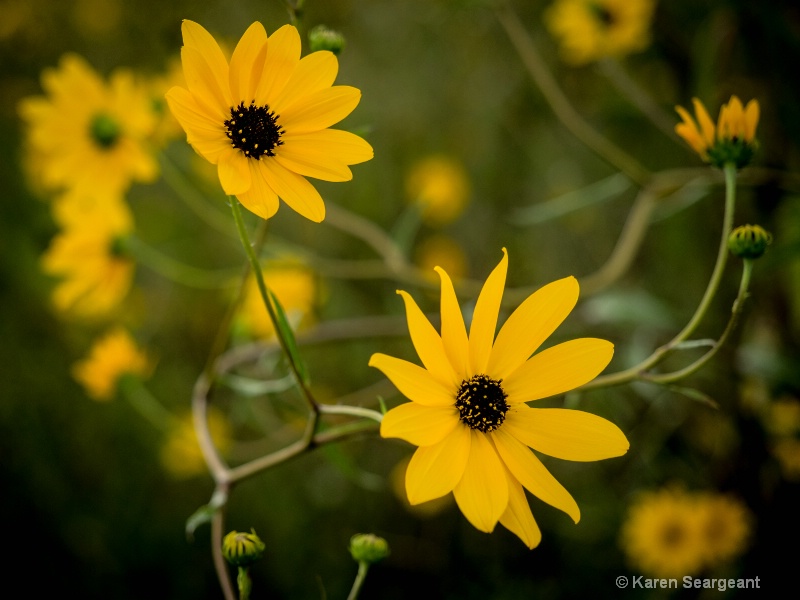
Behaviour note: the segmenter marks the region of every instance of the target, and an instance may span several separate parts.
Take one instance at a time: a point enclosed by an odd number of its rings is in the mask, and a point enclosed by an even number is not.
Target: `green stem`
[[[637,365],[619,372],[597,377],[580,388],[584,390],[626,383],[641,377],[649,369],[661,362],[667,354],[681,344],[693,333],[704,317],[719,287],[726,264],[729,250],[727,244],[732,227],[736,196],[736,169],[734,163],[727,163],[724,168],[725,184],[726,188],[722,232],[715,266],[703,297],[693,316],[686,325],[671,341],[657,349],[652,355]]]
[[[249,575],[249,568],[243,567],[239,567],[238,570],[237,581],[239,592],[239,600],[249,600],[252,587],[252,581]]]
[[[189,266],[161,253],[135,236],[131,236],[125,239],[125,248],[130,251],[135,259],[163,277],[185,286],[200,289],[216,289],[230,285],[236,274],[229,270],[212,271]]]
[[[374,410],[361,407],[345,405],[320,404],[319,409],[322,414],[337,414],[355,416],[367,418],[380,423],[383,419],[383,415],[379,412]]]
[[[237,230],[257,283],[261,296],[270,318],[278,341],[299,387],[310,409],[309,423],[303,439],[306,443],[310,443],[314,433],[319,415],[318,405],[305,382],[300,370],[289,347],[289,341],[285,339],[280,327],[274,305],[270,298],[259,261],[249,240],[248,234],[245,226],[239,201],[234,196],[228,196]]]
[[[151,394],[138,377],[131,375],[124,375],[119,382],[119,388],[126,399],[129,403],[137,412],[158,429],[162,431],[166,431],[176,423],[178,419],[169,411]]]
[[[650,177],[650,173],[635,159],[598,132],[585,121],[571,104],[542,59],[531,38],[517,16],[507,2],[502,2],[496,11],[497,17],[532,78],[540,90],[553,111],[566,128],[589,148],[610,164],[619,169],[640,185],[645,185]]]
[[[350,592],[346,600],[356,600],[366,577],[369,567],[369,565],[364,561],[360,561],[357,574]]]

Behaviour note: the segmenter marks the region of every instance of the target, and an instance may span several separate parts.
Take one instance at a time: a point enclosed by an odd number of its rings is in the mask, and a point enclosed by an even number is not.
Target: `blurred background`
[[[681,382],[684,392],[634,383],[547,401],[594,412],[615,422],[632,442],[627,456],[598,463],[545,462],[581,506],[581,523],[528,496],[544,540],[533,552],[502,527],[489,536],[472,528],[451,499],[411,510],[402,493],[402,468],[414,448],[371,431],[301,456],[242,483],[230,496],[227,528],[256,531],[267,544],[266,558],[253,568],[254,598],[345,598],[357,569],[346,548],[352,534],[371,531],[387,539],[393,554],[370,571],[361,598],[569,598],[584,595],[651,597],[651,590],[616,588],[617,575],[662,577],[672,556],[685,557],[679,572],[700,577],[760,577],[762,589],[790,579],[796,552],[777,549],[775,539],[797,540],[800,469],[800,178],[797,173],[800,132],[800,9],[789,0],[658,1],[645,22],[646,40],[630,50],[576,62],[561,50],[562,40],[547,27],[552,1],[509,2],[550,72],[580,117],[653,173],[689,169],[693,183],[662,195],[627,270],[600,286],[595,275],[611,255],[641,186],[572,136],[526,70],[492,2],[477,0],[307,0],[298,23],[308,53],[307,32],[323,23],[345,35],[337,83],[359,87],[363,100],[341,126],[366,137],[376,158],[355,168],[352,183],[314,183],[327,203],[375,224],[398,244],[410,266],[427,273],[437,263],[465,282],[460,295],[465,304],[508,247],[510,287],[527,290],[571,274],[586,282],[580,303],[549,344],[576,337],[602,337],[616,344],[610,373],[639,362],[683,327],[699,303],[714,264],[723,207],[722,181],[669,128],[679,121],[673,107],[700,97],[713,116],[732,94],[760,101],[759,150],[739,185],[735,224],[758,223],[774,234],[772,247],[756,266],[744,316],[726,347],[700,372]],[[179,420],[189,413],[192,386],[204,367],[236,288],[195,289],[138,264],[131,289],[113,319],[75,319],[54,309],[51,297],[58,279],[43,273],[40,262],[59,230],[24,143],[27,125],[18,114],[21,99],[44,94],[40,75],[72,51],[105,78],[122,66],[145,78],[163,77],[179,55],[181,19],[197,20],[230,50],[250,23],[259,19],[270,33],[291,19],[282,1],[0,0],[0,274],[0,482],[0,505],[7,530],[6,586],[22,585],[33,598],[70,590],[85,598],[221,598],[204,525],[187,541],[185,521],[214,491],[188,428],[161,428],[122,396],[101,403],[90,398],[72,374],[73,365],[88,355],[92,342],[114,323],[124,322],[154,364],[145,384],[152,398]],[[283,205],[268,227],[265,257],[303,266],[299,284],[290,275],[285,305],[296,318],[317,397],[377,408],[380,394],[391,407],[403,400],[367,362],[374,351],[415,360],[395,288],[407,289],[427,312],[438,312],[438,284],[423,277],[402,277],[375,264],[376,252],[338,219],[315,226]],[[160,146],[162,173],[153,183],[135,183],[127,193],[138,238],[172,259],[198,268],[240,273],[244,260],[222,192],[179,133]],[[294,393],[244,389],[222,395],[216,408],[228,459],[235,464],[281,446],[302,431],[303,407]],[[728,498],[733,507],[720,526],[729,543],[714,560],[700,561],[647,535],[672,508],[635,511],[662,489],[682,498]],[[726,325],[739,282],[740,260],[731,259],[716,300],[696,336],[717,338]],[[177,198],[174,170],[201,192],[206,212]],[[246,318],[237,321],[229,345],[249,342],[261,335]],[[752,590],[678,590],[678,597],[728,597],[751,594]],[[316,330],[345,320],[350,336],[331,342]],[[615,2],[596,2],[601,22],[614,24]],[[676,369],[698,356],[687,351],[666,364]]]

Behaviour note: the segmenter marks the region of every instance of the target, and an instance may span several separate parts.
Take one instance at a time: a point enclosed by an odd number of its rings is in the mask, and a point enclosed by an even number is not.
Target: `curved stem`
[[[374,410],[356,406],[344,405],[320,404],[319,407],[320,412],[324,414],[337,414],[364,417],[380,423],[383,419],[383,415],[379,412]]]
[[[727,260],[728,252],[727,242],[732,228],[736,194],[736,169],[733,163],[728,163],[724,166],[725,186],[725,205],[721,238],[718,250],[716,263],[709,282],[700,303],[692,317],[683,329],[669,342],[659,348],[649,357],[637,365],[619,372],[599,377],[579,388],[583,390],[626,383],[642,376],[644,372],[661,362],[668,353],[682,343],[693,333],[704,317],[720,284]]]
[[[143,264],[160,275],[170,280],[188,287],[203,289],[213,289],[220,288],[230,285],[236,274],[229,270],[212,271],[187,265],[163,254],[136,237],[131,235],[125,241],[125,247],[139,263]]]
[[[225,599],[226,600],[236,600],[236,598],[226,562],[222,553],[222,543],[224,532],[224,513],[222,508],[215,512],[211,522],[211,536],[212,554],[214,565]]]
[[[364,561],[359,561],[358,570],[357,574],[350,592],[346,600],[356,600],[366,577],[369,567],[368,563]]]
[[[587,123],[573,107],[546,66],[528,33],[507,2],[501,2],[496,11],[496,15],[532,78],[558,118],[580,141],[606,161],[620,170],[640,185],[645,185],[651,174],[635,159],[610,141]]]
[[[326,223],[362,240],[375,250],[384,260],[386,264],[392,271],[401,270],[408,266],[407,262],[400,248],[388,234],[374,223],[337,205],[327,202],[326,207]]]
[[[138,377],[131,375],[126,375],[121,378],[119,382],[119,389],[130,404],[139,414],[161,431],[165,431],[178,421],[177,417],[164,407],[156,398],[144,385]]]

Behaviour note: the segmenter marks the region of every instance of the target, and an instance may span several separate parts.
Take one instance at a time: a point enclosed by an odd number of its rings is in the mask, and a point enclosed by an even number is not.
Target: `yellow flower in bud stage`
[[[756,130],[760,115],[759,101],[752,99],[744,107],[739,98],[734,95],[729,102],[721,107],[716,126],[702,102],[698,98],[693,98],[696,120],[682,107],[677,105],[676,110],[683,121],[675,126],[675,131],[699,155],[702,160],[720,168],[730,162],[741,168],[749,164],[757,147]]]
[[[660,490],[640,493],[631,505],[621,531],[621,545],[633,570],[653,577],[672,578],[697,574],[705,565],[707,550],[702,531],[703,514],[697,497],[680,488],[665,488]]]
[[[36,155],[37,172],[45,186],[54,189],[73,189],[100,194],[124,195],[132,181],[151,182],[158,174],[157,163],[146,146],[146,140],[151,135],[155,123],[147,93],[135,80],[131,71],[124,69],[115,70],[107,84],[80,55],[68,54],[62,58],[58,69],[46,69],[42,75],[42,85],[47,95],[25,98],[20,102],[19,112],[26,125],[26,150]]]
[[[108,401],[114,398],[120,378],[125,375],[135,375],[141,377],[148,375],[150,371],[150,363],[145,353],[140,350],[134,340],[125,329],[119,327],[112,330],[96,341],[92,347],[88,357],[76,363],[73,367],[72,372],[74,379],[80,383],[85,389],[90,398],[99,401]]]
[[[433,155],[419,161],[412,166],[405,183],[407,196],[410,202],[419,204],[422,210],[422,220],[430,225],[441,226],[453,221],[461,215],[469,199],[470,187],[467,174],[462,164],[454,159],[444,155]]]
[[[124,240],[133,230],[133,218],[126,204],[121,200],[113,198],[99,200],[94,197],[77,194],[62,198],[54,207],[54,214],[62,229],[53,239],[49,247],[41,259],[41,265],[44,272],[59,279],[53,292],[53,302],[57,310],[63,314],[81,317],[94,317],[106,315],[120,304],[131,287],[135,264],[124,252]]]
[[[317,280],[312,270],[298,261],[273,261],[264,266],[263,273],[266,284],[278,299],[290,323],[294,329],[310,323],[313,319],[313,313],[317,297]],[[238,316],[238,323],[254,336],[261,338],[269,338],[274,336],[274,328],[261,296],[255,277],[251,275],[246,285],[245,295]]]
[[[575,65],[585,64],[607,57],[618,58],[646,49],[650,42],[650,27],[655,6],[655,0],[556,0],[544,14],[545,23],[552,35],[559,39],[561,54],[565,62]]]
[[[609,341],[586,338],[573,340],[536,352],[573,309],[578,299],[578,282],[572,277],[558,280],[533,293],[511,314],[495,338],[508,261],[504,249],[504,256],[485,283],[476,302],[468,335],[451,280],[444,270],[437,268],[441,281],[441,334],[437,332],[408,293],[402,291],[411,339],[424,367],[383,354],[373,354],[369,364],[381,370],[410,401],[387,411],[381,425],[381,436],[401,438],[417,446],[406,472],[406,490],[410,504],[418,504],[453,493],[461,512],[479,531],[492,532],[498,522],[516,534],[530,549],[538,545],[542,536],[533,518],[524,489],[578,521],[581,513],[573,497],[549,472],[531,449],[562,459],[577,461],[591,461],[623,455],[630,446],[625,436],[612,422],[583,411],[554,408],[531,408],[525,403],[570,391],[596,377],[610,362],[614,348]]]
[[[177,479],[184,479],[209,473],[195,432],[192,413],[188,412],[182,416],[176,419],[169,429],[160,453],[161,462],[166,472]],[[224,455],[230,447],[232,435],[229,423],[221,413],[212,407],[207,414],[209,431],[217,450]]]
[[[349,181],[353,176],[348,166],[369,160],[374,155],[371,146],[361,138],[351,133],[330,128],[352,112],[360,100],[360,91],[352,86],[332,86],[338,71],[338,61],[332,53],[320,50],[300,59],[301,43],[296,27],[285,25],[268,37],[263,26],[257,22],[250,26],[239,41],[229,62],[212,36],[199,24],[184,19],[182,26],[183,40],[182,63],[188,89],[174,86],[167,94],[168,104],[186,132],[188,141],[199,154],[217,166],[220,183],[226,194],[235,195],[246,208],[263,218],[270,218],[278,210],[280,198],[300,214],[315,222],[321,222],[325,215],[324,201],[306,177],[330,181]]]
[[[238,567],[248,567],[257,561],[262,557],[266,547],[264,543],[257,535],[253,529],[251,533],[247,533],[234,531],[229,532],[223,539],[222,550],[224,558],[231,564]]]

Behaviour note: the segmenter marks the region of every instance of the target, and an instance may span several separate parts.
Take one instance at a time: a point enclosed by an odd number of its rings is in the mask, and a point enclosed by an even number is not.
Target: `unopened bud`
[[[316,25],[309,33],[309,44],[311,51],[327,50],[336,55],[340,54],[345,45],[345,38],[340,32],[333,30],[324,25]]]
[[[265,549],[265,545],[255,533],[252,529],[250,533],[246,533],[233,531],[229,533],[224,537],[222,545],[223,556],[231,564],[238,567],[247,567],[261,558]]]
[[[745,225],[736,228],[732,231],[728,239],[728,247],[732,254],[738,257],[746,259],[755,259],[762,256],[772,241],[772,235],[768,232],[758,225]]]
[[[387,557],[390,553],[388,544],[386,540],[373,534],[355,534],[350,541],[350,552],[354,560],[358,562],[364,562],[368,564],[373,564]]]

